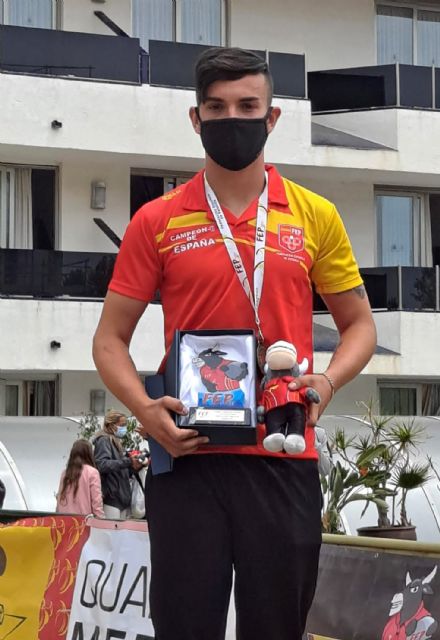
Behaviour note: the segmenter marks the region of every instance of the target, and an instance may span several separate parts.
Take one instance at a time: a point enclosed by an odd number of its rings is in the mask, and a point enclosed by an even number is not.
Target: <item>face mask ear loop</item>
[[[200,117],[199,111],[199,107],[197,105],[194,109],[196,115],[198,119],[200,124],[202,123],[202,121]]]

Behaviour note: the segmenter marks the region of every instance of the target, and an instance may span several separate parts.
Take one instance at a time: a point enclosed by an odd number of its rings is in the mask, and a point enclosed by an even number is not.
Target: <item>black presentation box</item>
[[[181,398],[189,410],[189,416],[174,415],[177,426],[184,428],[194,428],[201,434],[210,438],[210,445],[249,445],[256,444],[256,387],[257,383],[256,358],[256,342],[253,330],[222,329],[218,330],[176,331],[163,374],[163,395]],[[160,397],[160,378],[153,376],[146,380],[146,389],[151,397]],[[154,378],[156,391],[151,388]],[[183,366],[183,377],[181,381],[181,370]]]

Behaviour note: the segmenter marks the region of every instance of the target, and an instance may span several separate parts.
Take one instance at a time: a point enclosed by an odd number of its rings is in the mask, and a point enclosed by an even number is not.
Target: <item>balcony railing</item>
[[[392,107],[440,109],[440,68],[401,64],[395,64],[308,72],[308,93],[313,113],[329,111]]]
[[[386,267],[366,268],[360,269],[373,310],[407,311],[440,311],[440,275],[439,266],[431,267]],[[315,311],[326,311],[326,307],[319,296],[315,294],[314,307]]]
[[[153,40],[149,42],[149,54],[140,47],[139,39],[121,35],[110,36],[84,33],[0,25],[0,71],[41,75],[72,77],[138,83],[150,83],[154,85],[190,89],[194,88],[194,64],[201,52],[210,47],[202,45]],[[305,55],[268,52],[269,61],[274,79],[274,95],[282,97],[306,98]],[[255,51],[265,60],[266,51]]]
[[[6,71],[39,75],[63,76],[138,83],[142,82],[142,53],[138,39],[125,37],[43,29],[0,25],[0,71]]]
[[[112,274],[116,254],[39,250],[0,249],[0,296],[27,296],[37,298],[54,298],[64,296],[69,296],[77,298],[102,298],[106,295],[107,286]]]
[[[205,45],[149,40],[149,82],[153,85],[194,89],[194,66],[201,53],[210,47]],[[267,55],[274,83],[274,95],[281,97],[306,98],[305,55],[273,52],[269,51]],[[266,60],[266,52],[257,50],[254,52]]]
[[[53,298],[67,296],[78,298],[104,298],[113,270],[116,254],[103,253],[40,250],[0,249],[0,295],[4,297],[27,296],[37,298]],[[440,311],[440,271],[437,265],[431,268],[419,267],[388,267],[362,268],[361,272],[372,308],[376,310]],[[325,306],[320,297],[315,294],[314,311],[326,311]],[[159,301],[159,295],[155,301]]]

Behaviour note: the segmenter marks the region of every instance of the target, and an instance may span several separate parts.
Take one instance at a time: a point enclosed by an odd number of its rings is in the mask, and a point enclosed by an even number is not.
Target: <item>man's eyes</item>
[[[240,104],[237,110],[246,113],[250,113],[258,109],[258,105],[251,103],[244,103]],[[227,109],[224,105],[220,104],[213,103],[213,104],[208,105],[207,109],[212,113],[220,113],[227,110]]]

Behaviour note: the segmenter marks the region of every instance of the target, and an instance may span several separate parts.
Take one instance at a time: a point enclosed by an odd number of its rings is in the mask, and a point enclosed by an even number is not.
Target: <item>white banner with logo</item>
[[[89,538],[83,547],[79,562],[70,616],[67,640],[152,640],[155,636],[149,613],[150,553],[149,537],[146,522],[101,520],[93,519],[90,523],[91,529]]]

